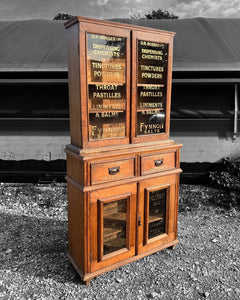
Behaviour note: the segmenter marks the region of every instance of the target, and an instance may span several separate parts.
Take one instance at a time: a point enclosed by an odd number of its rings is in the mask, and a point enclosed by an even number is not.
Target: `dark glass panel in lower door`
[[[166,189],[163,189],[159,190],[153,191],[149,193],[149,211],[148,232],[148,239],[150,239],[165,233],[166,232],[165,228],[166,220],[166,198],[167,192],[166,194]]]

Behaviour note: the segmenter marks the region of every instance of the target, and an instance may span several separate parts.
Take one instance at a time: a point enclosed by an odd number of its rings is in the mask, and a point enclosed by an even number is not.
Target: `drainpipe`
[[[238,103],[238,86],[239,85],[235,84],[235,102],[234,117],[234,128],[233,143],[236,140],[238,132],[238,110],[239,112]]]

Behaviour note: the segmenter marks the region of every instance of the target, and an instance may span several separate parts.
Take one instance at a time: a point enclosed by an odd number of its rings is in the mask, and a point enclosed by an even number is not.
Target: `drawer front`
[[[168,153],[164,153],[149,155],[142,155],[141,158],[141,175],[145,175],[154,173],[164,171],[168,169],[172,169],[176,167],[175,154],[175,152],[172,152]]]
[[[107,182],[109,182],[121,179],[125,179],[130,177],[134,177],[135,173],[134,170],[134,166],[135,158],[126,158],[128,159],[114,160],[106,162],[95,163],[91,163],[91,185]]]

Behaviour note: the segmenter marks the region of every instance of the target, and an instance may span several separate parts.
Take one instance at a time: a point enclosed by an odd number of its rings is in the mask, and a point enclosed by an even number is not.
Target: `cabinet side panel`
[[[69,153],[71,152],[67,153],[67,175],[82,185],[86,184],[85,176],[87,175],[86,169],[84,167],[84,163],[82,159],[76,155],[75,154],[71,154]]]
[[[79,25],[75,23],[75,25],[69,28],[67,33],[68,41],[68,68],[69,90],[69,105],[70,121],[71,143],[77,146],[81,147],[82,134],[81,133],[81,121],[80,90],[80,77],[79,54]]]
[[[68,182],[68,228],[69,248],[69,252],[72,257],[79,267],[83,273],[86,273],[86,267],[85,260],[87,251],[85,250],[86,246],[85,239],[86,239],[85,235],[86,235],[85,229],[84,204],[84,193]]]
[[[177,239],[177,235],[178,223],[178,214],[179,198],[179,187],[180,175],[178,174],[176,174],[176,194],[175,198],[176,196],[175,201],[175,239]]]
[[[166,111],[166,126],[165,130],[167,135],[167,137],[169,137],[170,125],[170,119],[171,101],[171,97],[172,79],[172,70],[173,52],[173,39],[170,39],[169,46],[169,50],[168,54],[169,54],[168,59],[168,63],[167,82],[167,92]]]

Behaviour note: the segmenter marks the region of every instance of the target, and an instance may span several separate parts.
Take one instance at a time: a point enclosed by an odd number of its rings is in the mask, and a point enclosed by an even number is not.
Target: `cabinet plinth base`
[[[67,256],[72,264],[76,271],[79,275],[82,281],[87,285],[90,283],[90,280],[102,274],[120,267],[121,266],[128,264],[144,257],[152,254],[164,249],[169,248],[174,249],[176,244],[180,242],[176,239],[171,242],[168,243],[140,254],[136,255],[125,260],[112,265],[108,266],[96,271],[91,273],[83,274],[83,273],[79,268],[73,257],[68,253],[67,252]]]

